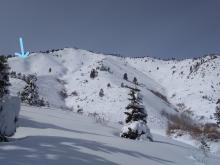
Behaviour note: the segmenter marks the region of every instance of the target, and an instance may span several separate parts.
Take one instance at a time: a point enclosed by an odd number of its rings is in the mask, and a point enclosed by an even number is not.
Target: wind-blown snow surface
[[[58,109],[35,108],[35,107],[22,106],[20,116],[20,126],[17,130],[16,134],[13,138],[10,143],[0,143],[0,163],[6,165],[27,165],[31,164],[36,165],[58,165],[63,164],[67,165],[71,164],[84,165],[130,165],[139,164],[162,165],[166,164],[169,165],[193,165],[205,163],[212,165],[220,164],[220,156],[210,155],[205,158],[202,152],[190,146],[159,135],[153,135],[156,142],[138,141],[123,139],[118,136],[120,131],[121,125],[116,124],[102,125],[95,123],[95,121],[88,117],[82,115],[78,115],[70,111],[65,111]],[[14,142],[13,139],[17,139]]]

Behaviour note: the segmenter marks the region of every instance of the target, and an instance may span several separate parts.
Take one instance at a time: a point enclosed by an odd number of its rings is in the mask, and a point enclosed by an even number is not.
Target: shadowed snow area
[[[107,125],[102,125],[97,123],[92,119],[88,117],[76,114],[71,112],[58,109],[35,108],[35,107],[22,106],[20,121],[19,120],[20,125],[15,136],[11,138],[11,142],[7,143],[1,143],[0,148],[0,155],[1,163],[5,165],[26,165],[30,164],[43,165],[78,164],[76,165],[104,165],[102,164],[116,165],[149,164],[156,165],[171,164],[188,165],[195,164],[199,160],[203,161],[202,153],[196,149],[188,145],[154,134],[155,142],[137,141],[129,140],[118,137],[118,133],[120,132],[121,125],[112,123]],[[211,155],[207,158],[203,159],[211,165],[215,165],[220,163],[220,159]]]

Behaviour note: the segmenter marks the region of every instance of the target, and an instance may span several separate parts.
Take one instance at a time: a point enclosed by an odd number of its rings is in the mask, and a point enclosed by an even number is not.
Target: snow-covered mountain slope
[[[37,53],[31,54],[27,59],[9,58],[9,64],[13,71],[20,72],[23,74],[31,74],[36,73],[38,77],[38,81],[37,84],[39,88],[40,95],[48,100],[51,106],[59,107],[63,107],[65,106],[74,111],[81,109],[86,113],[97,113],[105,118],[105,120],[116,121],[123,121],[125,108],[128,103],[128,95],[129,89],[120,87],[123,82],[125,85],[134,86],[132,82],[133,78],[136,77],[140,85],[138,86],[141,90],[146,108],[148,112],[149,123],[150,127],[159,128],[164,128],[167,124],[160,114],[163,109],[169,113],[175,113],[176,111],[175,107],[166,100],[155,94],[155,93],[160,93],[165,96],[166,94],[166,89],[153,79],[139,71],[130,65],[127,64],[124,58],[103,55],[77,49],[65,49],[56,52],[43,54],[41,53]],[[90,76],[91,69],[97,69],[98,73],[98,77],[91,79]],[[64,98],[60,97],[60,92],[65,90],[68,96]],[[125,81],[123,78],[123,73],[127,73],[129,77],[129,81]],[[104,97],[99,97],[99,92],[101,88],[104,90]],[[112,87],[106,87],[109,82]],[[109,70],[102,69],[104,68],[109,68]],[[12,80],[12,89],[14,84]],[[49,68],[51,68],[51,72],[49,72]]]
[[[191,111],[197,118],[204,118],[207,120],[213,119],[213,114],[215,110],[217,100],[220,99],[220,56],[214,55],[210,55],[196,59],[189,59],[178,61],[174,60],[168,61],[153,59],[148,57],[142,58],[130,59],[128,58],[126,59],[127,63],[143,73],[146,74],[157,82],[166,89],[166,95],[172,104],[176,105],[179,109]]]
[[[130,164],[146,162],[150,164],[194,164],[203,162],[204,155],[192,147],[172,140],[164,136],[166,129],[167,119],[161,115],[162,110],[168,113],[178,113],[178,111],[187,111],[203,121],[215,121],[212,117],[215,110],[217,100],[220,99],[220,56],[207,56],[197,59],[189,59],[178,61],[173,60],[167,61],[147,57],[141,58],[126,58],[100,54],[78,49],[66,48],[62,50],[44,53],[34,53],[25,59],[20,59],[15,57],[8,60],[12,71],[24,74],[37,74],[37,84],[40,96],[45,98],[50,104],[50,109],[43,109],[31,107],[22,107],[22,112],[21,127],[17,130],[16,138],[29,137],[15,143],[19,145],[6,145],[0,148],[8,153],[0,155],[1,158],[25,164],[31,159],[35,159],[41,162],[41,164],[56,163],[60,164],[64,162],[72,160],[80,164]],[[143,102],[148,114],[148,123],[156,143],[151,143],[139,141],[130,141],[119,138],[119,133],[122,126],[116,123],[120,121],[124,121],[125,113],[124,115],[125,107],[129,104],[128,97],[129,89],[121,86],[122,84],[134,87],[135,85],[132,81],[135,76],[138,81],[138,87],[143,98]],[[11,95],[16,95],[27,83],[17,78],[10,78],[11,85],[10,89]],[[105,126],[99,126],[86,116],[94,116],[100,121],[109,124]],[[219,158],[212,155],[205,159],[211,164],[218,164]],[[211,143],[211,151],[219,154],[219,143]],[[186,136],[178,138],[186,143],[193,144],[192,139]],[[16,159],[10,159],[9,152],[16,153],[21,150],[21,155],[16,156]],[[93,68],[99,73],[97,77],[91,79],[90,74]],[[99,93],[102,88],[104,91],[104,96],[100,97]],[[77,111],[86,115],[82,116],[72,113]],[[128,80],[122,79],[125,72],[128,76]],[[22,155],[26,155],[28,160],[21,159]],[[65,109],[69,111],[60,111]]]
[[[41,165],[58,165],[63,164],[67,165],[71,164],[84,165],[101,165],[105,164],[110,165],[131,165],[135,164],[168,165],[183,165],[187,164],[190,165],[203,164],[215,165],[220,164],[220,157],[215,155],[209,154],[206,158],[203,153],[197,149],[183,143],[175,141],[171,139],[153,134],[155,142],[137,141],[123,139],[118,136],[121,126],[116,124],[111,124],[107,126],[98,124],[91,118],[73,113],[69,111],[65,111],[58,109],[51,109],[22,106],[20,116],[20,126],[17,131],[16,135],[12,138],[10,143],[0,143],[0,156],[1,164],[8,165],[22,165],[26,164]],[[14,142],[13,139],[17,139]]]
[[[179,61],[171,60],[169,61],[159,60],[147,57],[143,58],[125,58],[107,55],[93,53],[88,51],[77,49],[65,48],[65,49],[48,53],[33,53],[26,59],[10,58],[9,63],[12,70],[26,74],[37,73],[38,79],[38,85],[41,96],[45,97],[49,102],[51,106],[60,107],[67,107],[75,111],[82,108],[85,113],[98,113],[104,116],[106,120],[119,121],[123,120],[125,107],[128,103],[128,89],[120,87],[122,82],[126,85],[133,86],[132,79],[137,76],[141,92],[144,96],[144,103],[149,114],[149,124],[153,127],[163,127],[165,122],[160,116],[160,111],[165,110],[170,113],[174,112],[178,109],[188,110],[198,118],[204,116],[206,120],[212,119],[216,104],[216,100],[220,98],[220,57],[212,55],[196,59],[188,59]],[[91,70],[98,68],[98,77],[91,79],[90,74]],[[59,96],[61,91],[67,92],[68,97],[62,98]],[[129,81],[122,80],[124,72],[128,74]],[[99,97],[99,92],[102,87],[105,97]],[[103,71],[102,67],[110,69]],[[106,87],[109,82],[112,87]],[[51,72],[48,71],[51,67]]]

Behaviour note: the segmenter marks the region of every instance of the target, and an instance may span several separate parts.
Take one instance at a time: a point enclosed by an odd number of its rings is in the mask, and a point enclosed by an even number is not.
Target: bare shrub
[[[108,82],[107,87],[110,88],[111,86],[110,82],[109,84]]]
[[[81,108],[80,107],[77,111],[78,114],[83,114],[83,109]]]
[[[104,96],[104,90],[101,88],[99,92],[99,96],[102,97]]]
[[[106,66],[105,66],[103,63],[99,69],[101,71],[105,71],[110,72],[110,67]]]
[[[220,130],[218,125],[214,123],[207,123],[203,125],[203,132],[207,138],[211,140],[215,140],[220,139]]]
[[[78,96],[78,95],[77,91],[74,91],[69,95],[74,96]]]
[[[184,134],[184,133],[188,133],[191,137],[197,140],[201,140],[204,137],[209,140],[214,141],[220,139],[220,130],[218,125],[214,123],[204,123],[206,124],[200,123],[194,120],[188,115],[184,113],[174,114],[169,114],[164,111],[163,110],[162,115],[165,116],[168,120],[167,131],[166,131],[168,135],[176,134],[180,136]]]
[[[107,120],[105,118],[103,114],[99,114],[99,113],[94,112],[92,113],[88,113],[88,116],[93,118],[95,121],[97,123],[106,125],[107,124]]]
[[[217,102],[216,105],[217,103],[216,109],[214,114],[215,120],[216,118],[216,122],[220,127],[220,100],[219,98]]]
[[[167,103],[170,104],[170,103],[167,98],[167,97],[160,93],[160,92],[148,89],[153,93],[153,94],[157,96],[163,100]]]
[[[68,96],[67,91],[65,89],[61,89],[63,90],[59,91],[59,94],[62,100],[65,100]]]
[[[58,78],[55,80],[62,85],[66,85],[68,83],[66,81]]]
[[[181,113],[183,111],[186,109],[186,105],[183,103],[180,103],[176,104],[176,105]]]

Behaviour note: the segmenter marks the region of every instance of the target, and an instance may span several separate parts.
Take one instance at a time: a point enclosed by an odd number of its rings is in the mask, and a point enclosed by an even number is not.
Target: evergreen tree
[[[138,84],[136,76],[135,78],[134,76],[133,83],[137,85]]]
[[[22,92],[19,94],[22,102],[24,102],[30,105],[45,106],[45,102],[44,99],[40,99],[38,92],[38,88],[36,84],[37,78],[35,75],[28,75],[27,78],[27,84],[24,88]]]
[[[127,73],[124,73],[123,78],[123,79],[127,81],[128,79]]]
[[[34,84],[36,83],[31,82],[30,83],[26,85],[20,95],[21,97],[21,101],[24,102],[25,102],[31,105],[36,105],[37,103],[37,101],[39,97],[38,93],[38,89],[36,85]]]
[[[17,79],[22,79],[22,74],[20,73],[17,74]]]
[[[10,74],[11,78],[16,78],[16,72],[14,71],[13,70]]]
[[[9,79],[9,69],[10,69],[7,63],[7,58],[3,56],[0,56],[0,99],[4,98],[2,97],[9,94],[9,91],[8,86],[10,86]]]
[[[26,82],[26,75],[24,73],[22,76],[22,80]]]
[[[94,69],[92,69],[90,73],[90,78],[94,79],[94,78],[98,76],[98,72]]]
[[[26,76],[26,83],[29,84],[32,82],[32,83],[36,83],[37,79],[37,76],[33,74],[28,74],[30,75]]]
[[[126,108],[126,110],[125,114],[127,115],[125,121],[126,124],[125,125],[122,130],[121,137],[125,138],[134,139],[148,139],[151,141],[153,141],[152,136],[150,133],[150,131],[147,125],[147,119],[146,121],[147,116],[147,112],[146,112],[145,108],[142,103],[142,99],[141,97],[138,89],[131,89],[129,95],[130,96],[129,99],[130,102]]]
[[[104,96],[104,90],[102,89],[100,89],[99,96],[102,97]]]
[[[9,79],[9,69],[10,69],[7,63],[7,58],[4,56],[0,56],[0,142],[7,142],[8,140],[7,138],[11,136],[15,133],[16,130],[17,116],[20,109],[20,103],[19,99],[11,98],[6,96],[9,95],[9,91],[8,87],[10,86]],[[13,107],[11,105],[12,103]]]
[[[216,110],[215,111],[214,116],[216,120],[218,125],[220,125],[220,98],[217,102]]]

